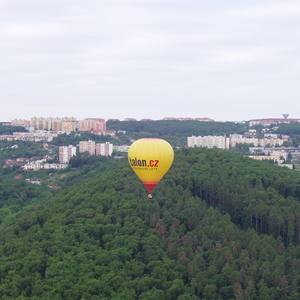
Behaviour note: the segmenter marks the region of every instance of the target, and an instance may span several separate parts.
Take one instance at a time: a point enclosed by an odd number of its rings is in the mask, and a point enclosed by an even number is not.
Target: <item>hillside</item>
[[[10,134],[9,135],[14,133],[15,132],[25,132],[27,131],[24,127],[20,126],[4,125],[1,123],[0,124],[0,135],[6,134]]]
[[[0,227],[0,299],[137,299],[147,300],[172,299],[300,299],[300,271],[299,224],[300,177],[296,173],[266,164],[249,160],[233,153],[215,150],[185,150],[177,152],[174,166],[154,193],[154,200],[149,202],[141,185],[131,171],[125,160],[108,164],[109,168],[100,166],[90,171],[85,171],[84,179],[78,181],[52,196],[44,197],[39,201],[31,202],[17,213],[3,217]]]
[[[186,146],[187,136],[197,135],[195,136],[204,135],[222,135],[236,133],[244,133],[248,128],[248,124],[229,122],[202,122],[191,120],[184,121],[172,120],[139,121],[116,121],[108,120],[107,125],[108,129],[118,131],[125,131],[127,134],[119,134],[118,137],[126,142],[126,137],[130,140],[131,138],[136,139],[144,137],[159,137],[168,140],[172,145],[181,147]]]
[[[277,130],[275,132],[279,134],[285,134],[290,136],[292,141],[290,144],[290,145],[298,147],[300,146],[300,124],[296,123],[292,123],[290,124],[283,124],[279,125]]]

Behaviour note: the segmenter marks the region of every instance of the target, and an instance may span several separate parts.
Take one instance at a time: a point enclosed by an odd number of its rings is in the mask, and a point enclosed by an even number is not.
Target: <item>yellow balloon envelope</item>
[[[174,152],[171,145],[166,141],[162,139],[156,138],[144,138],[136,141],[131,145],[128,154],[128,160],[131,167],[136,174],[143,183],[145,187],[149,194],[150,194],[162,178],[167,172],[171,166],[173,162],[174,158]]]

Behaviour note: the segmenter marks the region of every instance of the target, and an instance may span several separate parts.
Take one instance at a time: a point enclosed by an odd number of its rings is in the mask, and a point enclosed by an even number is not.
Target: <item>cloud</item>
[[[287,18],[296,17],[300,17],[300,2],[293,0],[279,1],[281,0],[273,0],[271,1],[266,1],[254,2],[254,4],[249,3],[238,8],[232,8],[224,12],[229,16],[234,17],[254,19],[262,19],[266,20],[275,19],[283,19],[286,21]]]
[[[147,116],[150,110],[153,117],[175,114],[208,114],[212,117],[237,119],[250,117],[260,111],[260,115],[268,115],[268,108],[288,94],[288,99],[284,99],[287,106],[293,107],[294,114],[300,114],[300,108],[294,103],[299,97],[297,80],[300,68],[299,62],[300,6],[297,0],[280,1],[276,0],[227,1],[215,0],[210,1],[148,0],[89,0],[85,1],[73,0],[29,0],[25,1],[1,0],[0,5],[0,99],[5,99],[4,108],[0,112],[0,118],[14,117],[23,113],[29,116],[33,113],[43,115],[46,102],[48,113],[80,116],[97,113],[105,117],[124,116],[128,113],[128,107],[135,107],[137,116]],[[17,112],[13,108],[26,101],[24,110]],[[84,108],[72,104],[85,102]],[[147,108],[150,100],[154,108]],[[245,105],[250,102],[258,105]],[[261,103],[264,98],[267,104]]]

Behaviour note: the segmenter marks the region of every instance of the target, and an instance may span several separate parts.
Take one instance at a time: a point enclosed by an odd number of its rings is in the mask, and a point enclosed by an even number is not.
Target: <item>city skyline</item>
[[[239,121],[259,118],[276,117],[287,111],[294,117],[300,117],[298,78],[300,70],[299,53],[300,1],[294,0],[208,1],[149,0],[141,1],[132,0],[74,1],[61,0],[29,1],[3,0],[0,5],[0,97],[1,101],[0,120],[7,121],[16,118],[27,118],[46,114],[61,117],[71,114],[80,119],[86,116],[123,119],[127,117],[159,119],[178,116],[191,117],[206,116],[220,121],[228,120]]]
[[[75,122],[79,123],[83,121],[90,120],[101,120],[106,121],[111,120],[128,121],[132,120],[139,121],[145,121],[149,120],[153,121],[166,120],[180,120],[178,121],[187,120],[192,120],[206,122],[210,121],[217,122],[229,121],[238,122],[249,121],[255,125],[255,123],[259,123],[263,120],[269,121],[270,120],[280,120],[284,121],[286,119],[292,122],[294,121],[298,122],[300,121],[300,117],[299,117],[285,113],[280,114],[282,115],[272,116],[270,115],[258,118],[245,119],[235,120],[226,119],[222,120],[215,119],[207,116],[178,116],[180,115],[174,116],[165,116],[161,118],[143,118],[139,117],[137,118],[133,118],[126,116],[119,118],[116,117],[106,118],[102,116],[90,117],[84,116],[79,118],[73,115],[55,116],[33,116],[13,118],[12,119],[2,120],[0,118],[0,123],[3,122],[13,123],[13,125],[19,125],[24,126],[24,122],[28,123],[28,124],[32,123],[33,119],[40,119],[57,121],[64,122],[62,121],[71,122]]]

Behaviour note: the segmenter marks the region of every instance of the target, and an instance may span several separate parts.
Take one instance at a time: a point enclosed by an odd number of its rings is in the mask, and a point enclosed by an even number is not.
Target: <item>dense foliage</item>
[[[300,145],[300,124],[298,123],[294,123],[290,124],[281,124],[277,130],[276,129],[276,133],[281,134],[285,134],[290,136],[290,142],[288,142],[286,146],[294,146],[299,147]]]
[[[41,157],[47,154],[48,153],[46,149],[44,149],[42,144],[40,143],[25,142],[21,141],[12,142],[4,141],[0,141],[0,165],[2,164],[4,160],[8,159],[25,158]]]
[[[98,143],[111,142],[116,143],[116,140],[109,136],[96,135],[96,134],[85,132],[80,132],[82,133],[61,134],[54,138],[52,144],[59,146],[75,145],[79,144],[80,141],[90,140],[94,141]]]
[[[4,135],[6,134],[10,135],[14,133],[15,132],[25,132],[27,131],[24,127],[20,126],[18,126],[4,125],[0,123],[0,135]]]
[[[157,121],[108,121],[107,126],[109,129],[119,131],[126,131],[126,135],[127,135],[135,139],[143,137],[159,137],[167,139],[175,146],[185,146],[187,136],[196,135],[196,136],[203,135],[221,135],[235,133],[243,133],[248,129],[248,125],[243,123],[225,122],[209,122],[165,120],[159,120]]]
[[[5,169],[0,169],[0,224],[3,218],[12,211],[12,212],[16,212],[27,205],[36,201],[40,201],[42,198],[47,197],[51,194],[47,188],[40,186],[31,185],[27,183],[21,175],[16,175],[13,170]]]
[[[194,196],[198,196],[205,200],[211,206],[217,207],[224,212],[229,213],[235,223],[239,224],[242,228],[253,227],[257,232],[271,234],[275,237],[281,236],[285,243],[293,242],[298,244],[300,241],[300,173],[299,173],[276,167],[266,162],[258,162],[232,153],[219,150],[204,150],[190,150],[179,153],[177,159],[180,160],[180,166],[177,171],[177,179],[176,183],[191,191]]]
[[[84,180],[76,182],[55,195],[29,205],[18,213],[3,219],[0,229],[0,299],[116,299],[169,300],[208,299],[286,299],[295,300],[300,298],[300,248],[293,239],[285,239],[285,246],[280,236],[276,239],[272,236],[273,232],[257,233],[267,231],[255,227],[256,219],[251,221],[247,214],[254,216],[257,207],[257,218],[262,216],[260,207],[275,207],[277,219],[273,218],[274,226],[278,226],[285,217],[291,204],[295,204],[293,213],[300,212],[298,205],[299,197],[297,189],[299,177],[293,172],[262,163],[251,161],[233,153],[214,150],[185,150],[177,153],[174,167],[155,191],[153,201],[149,202],[142,186],[130,170],[126,161],[107,160],[88,171]],[[252,204],[253,211],[248,211],[247,202]]]
[[[277,128],[276,133],[280,134],[295,135],[300,135],[300,124],[298,123],[292,123],[290,124],[283,124],[279,125],[278,130]]]

